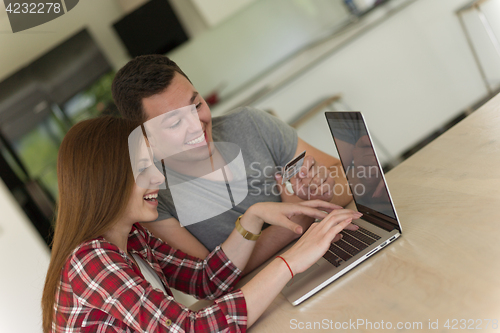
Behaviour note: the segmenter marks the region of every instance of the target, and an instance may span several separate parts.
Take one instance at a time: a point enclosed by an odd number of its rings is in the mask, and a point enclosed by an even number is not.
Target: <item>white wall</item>
[[[343,101],[353,109],[364,112],[372,132],[394,156],[399,154],[421,140],[469,106],[487,94],[476,67],[454,11],[468,0],[418,0],[318,64],[281,89],[256,103],[257,107],[274,110],[285,121],[293,119],[295,115],[315,102],[337,93],[343,93]],[[330,137],[328,130],[323,134]]]
[[[32,333],[41,332],[41,309],[40,305],[45,276],[50,258],[49,250],[40,236],[19,206],[1,179],[0,182],[0,264],[2,268],[0,275],[0,332]]]
[[[190,38],[194,38],[208,29],[208,26],[197,9],[191,1],[181,0],[169,0],[172,7],[176,13],[179,19],[182,23],[186,31]]]
[[[500,84],[500,57],[499,50],[495,49],[494,45],[490,39],[486,31],[476,10],[469,10],[462,13],[462,15],[473,42],[474,48],[477,50],[478,56],[486,74],[488,84],[493,88],[497,88]],[[498,41],[500,37],[500,1],[486,1],[480,7],[493,31],[494,36]]]
[[[129,13],[148,2],[150,0],[115,0],[118,4],[122,10],[125,14]]]
[[[256,0],[191,0],[194,5],[202,16],[207,25],[211,27],[215,26],[236,13],[238,11],[242,9],[246,6],[251,2]]]
[[[224,21],[212,29],[199,35],[168,54],[186,73],[202,95],[206,95],[222,85],[227,85],[221,95],[227,95],[239,89],[257,76],[264,74],[289,55],[328,32],[332,31],[334,26],[347,18],[347,11],[340,0],[312,0],[302,1],[280,0],[260,0],[253,2],[230,18]]]

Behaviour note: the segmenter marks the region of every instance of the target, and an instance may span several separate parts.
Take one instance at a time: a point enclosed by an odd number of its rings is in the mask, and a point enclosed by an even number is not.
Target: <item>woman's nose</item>
[[[155,167],[152,168],[152,172],[150,180],[150,183],[153,185],[158,186],[164,182],[165,180],[165,178],[163,174]]]
[[[192,111],[188,117],[188,123],[189,129],[191,132],[195,132],[200,131],[202,127],[202,123],[197,113]]]

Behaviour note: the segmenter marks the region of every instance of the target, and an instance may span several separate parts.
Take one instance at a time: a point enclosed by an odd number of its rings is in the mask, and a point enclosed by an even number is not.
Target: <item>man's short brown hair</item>
[[[116,74],[112,84],[112,92],[113,98],[122,117],[132,120],[142,122],[146,121],[146,115],[143,109],[142,100],[149,97],[162,92],[169,86],[176,72],[189,79],[176,63],[167,57],[160,55],[146,55],[137,57],[130,61],[123,67]]]

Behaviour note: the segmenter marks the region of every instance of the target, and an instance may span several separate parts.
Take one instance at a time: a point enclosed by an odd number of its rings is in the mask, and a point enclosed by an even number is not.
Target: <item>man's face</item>
[[[212,142],[211,114],[208,106],[205,101],[186,78],[177,72],[171,83],[164,92],[142,99],[143,109],[148,119],[145,125],[152,146],[158,159],[163,159],[171,157],[180,161],[189,161],[208,159],[210,151],[207,144]]]

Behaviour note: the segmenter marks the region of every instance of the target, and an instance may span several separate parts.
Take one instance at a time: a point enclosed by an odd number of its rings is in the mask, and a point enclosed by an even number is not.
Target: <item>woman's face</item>
[[[134,171],[135,184],[130,198],[125,217],[133,222],[147,222],[156,220],[158,216],[157,207],[158,203],[157,198],[160,186],[164,182],[165,178],[152,162],[151,157],[150,150],[144,140],[138,147],[138,151],[134,154],[130,155],[135,157],[131,167]]]

